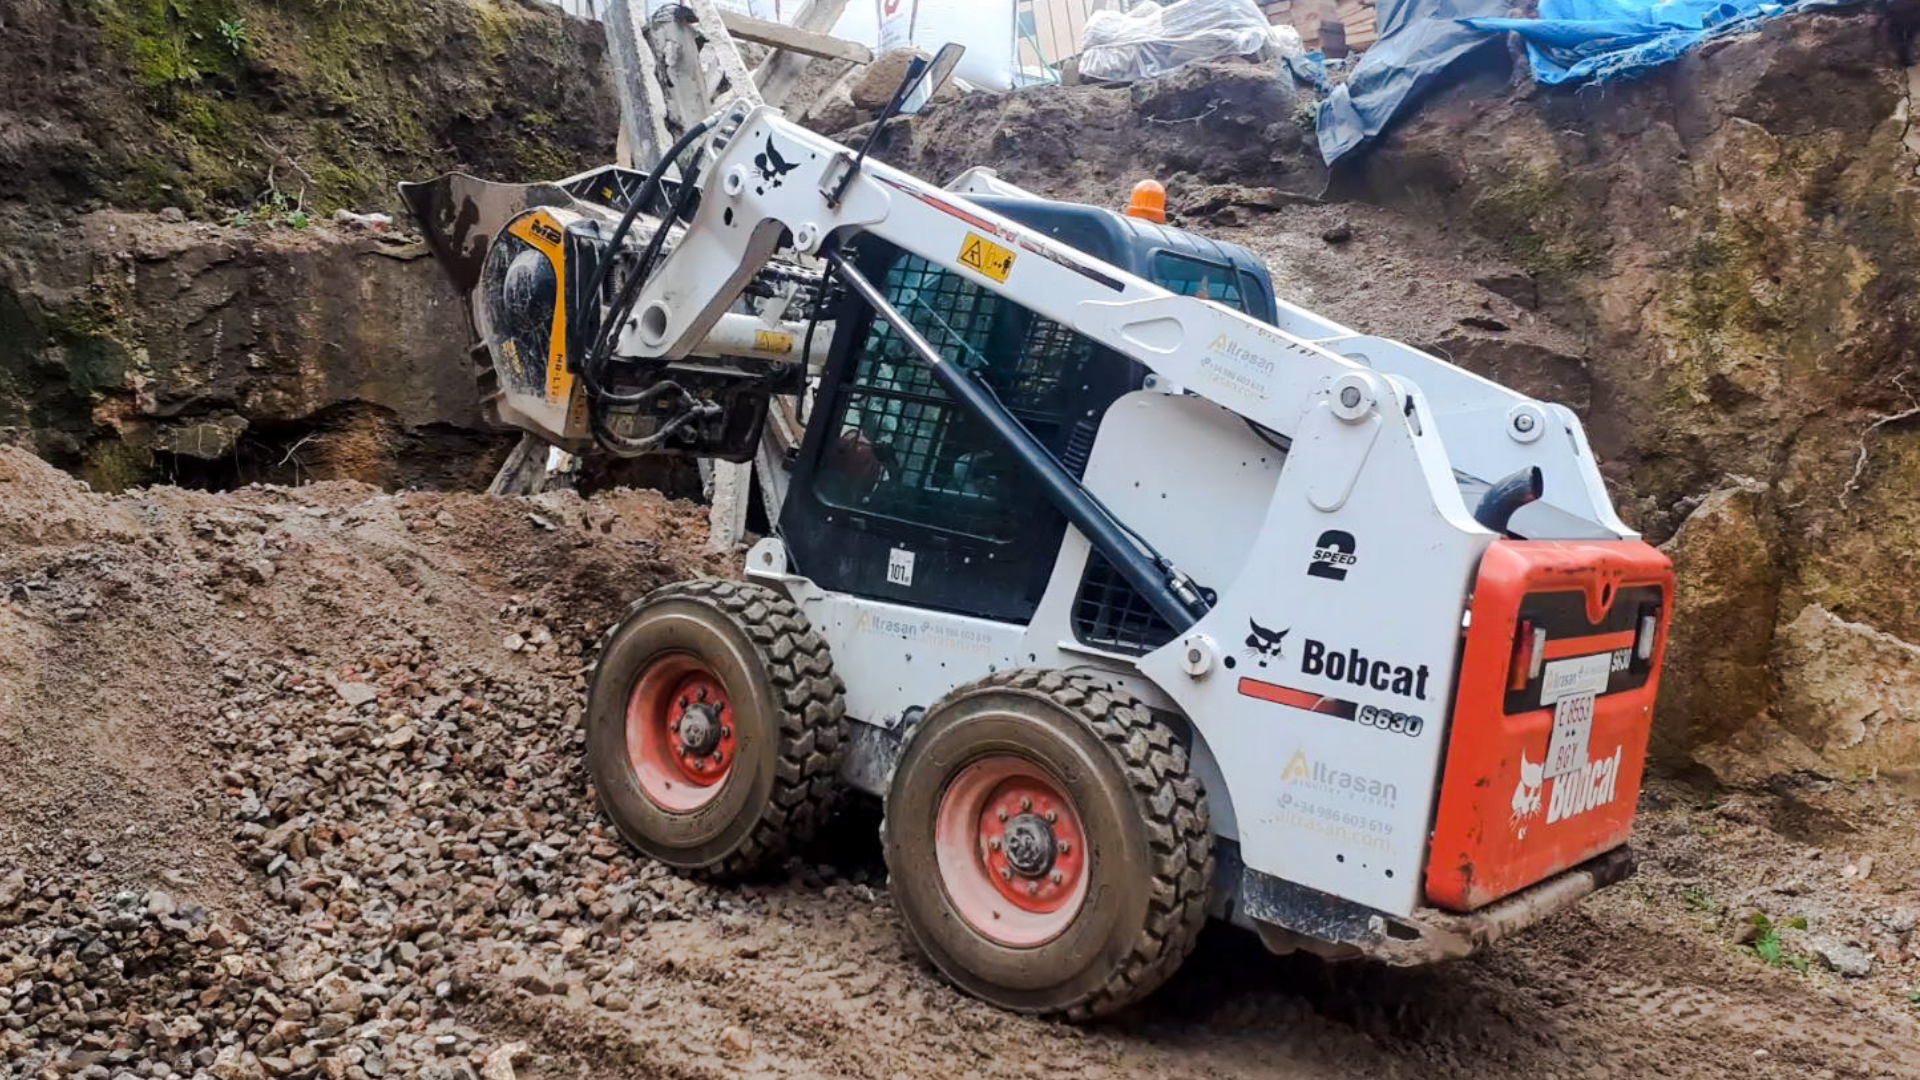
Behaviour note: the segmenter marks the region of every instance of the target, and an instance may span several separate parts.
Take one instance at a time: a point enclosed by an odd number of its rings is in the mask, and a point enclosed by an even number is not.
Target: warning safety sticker
[[[1000,283],[1007,282],[1015,257],[1015,252],[992,242],[979,234],[968,232],[958,259],[960,264]]]

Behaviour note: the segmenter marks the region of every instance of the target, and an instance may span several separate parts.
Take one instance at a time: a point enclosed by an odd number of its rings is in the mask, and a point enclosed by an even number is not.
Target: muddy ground
[[[701,508],[634,491],[521,500],[416,493],[392,496],[351,482],[206,494],[159,487],[112,498],[93,494],[27,454],[0,447],[0,972],[0,1060],[7,1075],[294,1077],[498,1076],[509,1059],[522,1077],[826,1077],[1679,1076],[1920,1077],[1920,856],[1913,787],[1887,778],[1796,782],[1729,796],[1663,777],[1642,796],[1640,876],[1481,958],[1417,972],[1266,956],[1249,934],[1215,926],[1170,986],[1119,1020],[1081,1028],[1008,1016],[960,996],[915,955],[888,902],[871,809],[855,806],[816,848],[764,883],[721,888],[681,881],[619,847],[592,806],[577,726],[591,641],[628,599],[665,580],[729,570],[704,550]],[[1755,939],[1754,912],[1776,932]]]

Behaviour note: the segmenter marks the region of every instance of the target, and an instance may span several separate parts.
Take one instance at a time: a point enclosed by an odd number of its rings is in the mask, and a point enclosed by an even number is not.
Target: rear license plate
[[[1554,778],[1586,767],[1589,762],[1589,745],[1594,713],[1595,694],[1589,692],[1562,698],[1555,703],[1552,735],[1546,758],[1545,778]]]

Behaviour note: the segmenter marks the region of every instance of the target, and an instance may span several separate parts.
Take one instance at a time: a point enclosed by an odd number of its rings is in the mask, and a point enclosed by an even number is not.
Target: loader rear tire
[[[1212,874],[1212,841],[1204,792],[1175,733],[1136,699],[1088,675],[1029,669],[1002,673],[958,689],[931,708],[908,734],[888,786],[882,836],[894,902],[916,942],[945,976],[972,995],[1013,1011],[1083,1020],[1108,1015],[1144,997],[1170,977],[1190,952],[1203,923]]]
[[[726,581],[693,581],[664,586],[637,602],[605,636],[591,682],[587,715],[587,762],[600,806],[622,836],[642,852],[675,868],[730,879],[767,869],[793,846],[808,839],[832,810],[846,735],[843,690],[825,643],[787,596],[757,585]]]

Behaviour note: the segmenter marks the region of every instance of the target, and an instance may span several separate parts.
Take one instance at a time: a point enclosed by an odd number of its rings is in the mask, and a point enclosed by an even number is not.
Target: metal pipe
[[[987,424],[1040,486],[1052,505],[1068,519],[1177,633],[1193,626],[1205,603],[1190,605],[1174,590],[1173,574],[1140,549],[1113,518],[995,397],[943,357],[877,287],[836,251],[825,255],[836,274],[898,333],[944,388],[967,412]]]
[[[769,322],[755,315],[731,312],[721,316],[703,340],[691,350],[691,355],[713,357],[741,357],[788,363],[806,362],[810,372],[817,371],[825,362],[835,328],[832,322],[821,323],[822,338],[815,342],[810,352],[802,352],[807,324],[800,322]]]

